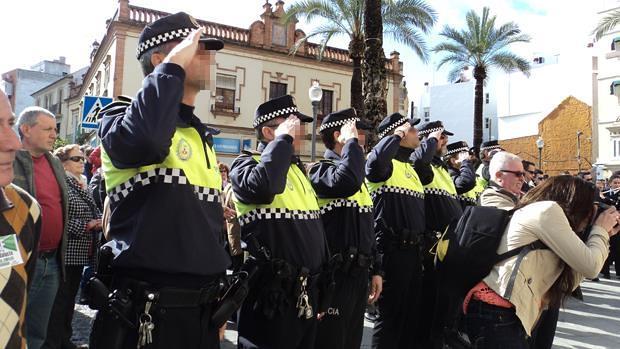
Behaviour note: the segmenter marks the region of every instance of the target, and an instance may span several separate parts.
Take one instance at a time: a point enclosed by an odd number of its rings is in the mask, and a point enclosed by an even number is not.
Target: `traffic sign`
[[[96,130],[98,127],[97,120],[97,116],[100,110],[107,105],[111,103],[113,99],[108,97],[90,96],[84,96],[83,102],[82,117],[82,129],[92,129]]]

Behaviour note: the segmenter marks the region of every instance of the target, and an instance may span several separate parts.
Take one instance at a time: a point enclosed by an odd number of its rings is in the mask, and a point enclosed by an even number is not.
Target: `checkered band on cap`
[[[451,194],[445,190],[436,188],[425,188],[424,190],[426,195],[435,195],[444,196],[455,199],[458,199],[457,195]]]
[[[410,196],[415,198],[424,199],[426,193],[416,191],[409,189],[399,187],[389,186],[384,185],[370,193],[373,200],[379,195],[386,193],[392,193]]]
[[[360,118],[356,117],[354,118],[350,118],[342,120],[335,121],[322,124],[319,129],[319,132],[322,132],[323,130],[335,127],[342,126],[347,123],[352,122],[360,122]]]
[[[172,30],[172,31],[160,34],[143,42],[138,45],[137,52],[137,58],[139,58],[143,53],[152,48],[173,40],[182,39],[188,36],[195,28],[182,28],[180,29]]]
[[[183,170],[174,168],[157,168],[145,172],[139,173],[125,182],[112,189],[108,194],[112,203],[116,203],[129,196],[135,190],[151,184],[159,183],[191,186],[198,199],[202,201],[213,202],[220,202],[220,191],[213,188],[192,185],[184,174]]]
[[[360,206],[358,202],[353,200],[343,199],[338,199],[328,203],[327,205],[323,206],[320,210],[321,214],[325,214],[335,209],[340,208],[355,208],[361,213],[373,213],[373,206]]]
[[[498,144],[497,145],[493,145],[485,147],[481,147],[480,149],[481,151],[483,150],[487,150],[498,149],[502,147]]]
[[[390,125],[387,126],[387,128],[378,134],[379,139],[383,138],[385,136],[390,132],[403,124],[408,121],[408,118],[405,117],[398,120],[394,123]]]
[[[457,153],[464,152],[468,152],[469,150],[469,148],[467,147],[461,147],[456,149],[450,150],[446,152],[446,156],[449,155],[451,155]]]
[[[421,130],[418,132],[419,136],[424,136],[432,133],[438,131],[443,130],[443,127],[436,127],[438,128],[433,128],[425,130]]]
[[[256,208],[239,217],[239,221],[240,227],[258,220],[282,219],[305,220],[320,219],[320,211],[314,210],[309,211],[297,210],[291,210],[284,208]]]
[[[271,120],[276,118],[280,116],[287,116],[293,113],[299,112],[297,107],[288,107],[286,108],[277,110],[267,114],[259,116],[254,120],[253,125],[254,128],[263,123]]]

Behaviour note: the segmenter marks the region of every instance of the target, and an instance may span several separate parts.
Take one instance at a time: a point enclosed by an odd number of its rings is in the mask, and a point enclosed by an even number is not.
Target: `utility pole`
[[[580,136],[584,133],[578,130],[577,133],[577,157],[576,157],[578,165],[578,172],[581,172],[581,160],[580,149],[581,145],[580,140]]]

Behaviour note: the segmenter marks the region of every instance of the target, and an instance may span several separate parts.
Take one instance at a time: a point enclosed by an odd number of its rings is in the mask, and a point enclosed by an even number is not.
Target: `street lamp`
[[[313,81],[312,85],[309,89],[308,93],[313,107],[313,120],[312,124],[311,145],[311,161],[314,162],[316,154],[316,129],[317,119],[319,104],[322,98],[323,92],[319,85],[318,81]]]
[[[539,151],[539,155],[538,159],[539,161],[538,168],[541,169],[542,169],[542,150],[544,146],[545,143],[541,136],[540,135],[536,141],[536,145]]]

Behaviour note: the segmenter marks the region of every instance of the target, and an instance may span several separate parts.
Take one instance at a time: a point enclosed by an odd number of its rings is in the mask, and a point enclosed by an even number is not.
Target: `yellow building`
[[[200,93],[196,103],[196,114],[203,121],[223,131],[216,138],[216,150],[221,161],[230,162],[244,146],[256,147],[255,133],[251,127],[256,107],[268,99],[284,94],[293,94],[302,112],[311,115],[312,107],[308,95],[308,90],[314,81],[318,81],[323,91],[319,114],[324,115],[330,112],[350,106],[350,85],[352,67],[347,50],[329,47],[325,50],[323,59],[318,62],[319,45],[308,43],[301,47],[295,56],[289,53],[295,41],[305,34],[292,22],[285,26],[279,20],[284,13],[284,1],[278,1],[273,8],[269,2],[264,3],[261,17],[246,29],[200,20],[210,37],[217,37],[225,42],[225,48],[211,56],[209,80],[209,89]],[[144,26],[168,14],[160,11],[131,5],[128,0],[120,0],[118,9],[107,25],[107,31],[93,57],[91,66],[84,78],[84,82],[79,92],[79,99],[86,95],[101,96],[135,95],[141,85],[143,77],[136,55],[136,51],[139,35]],[[399,112],[406,114],[407,100],[403,92],[403,65],[396,51],[385,61],[388,72],[388,113]],[[310,127],[306,126],[304,131],[307,137],[301,155],[310,155]],[[322,156],[322,147],[319,145],[317,154]]]
[[[538,168],[539,158],[542,163],[542,170],[549,175],[557,175],[565,171],[575,174],[579,171],[589,171],[592,167],[592,141],[592,107],[574,97],[569,96],[562,102],[538,124],[538,135],[502,140],[498,141],[504,149],[519,156],[523,159],[535,163]],[[540,159],[536,142],[539,136],[544,140],[544,145],[541,149]]]

